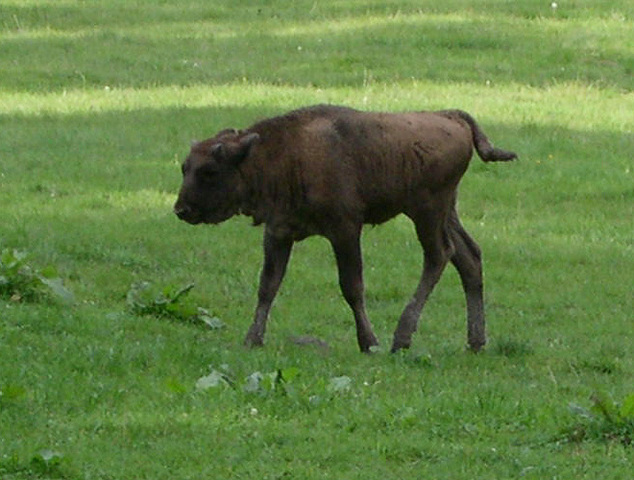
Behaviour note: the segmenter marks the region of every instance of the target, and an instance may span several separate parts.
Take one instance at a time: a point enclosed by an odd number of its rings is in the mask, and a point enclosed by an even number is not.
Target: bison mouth
[[[233,216],[234,212],[230,211],[212,212],[205,212],[198,210],[194,210],[188,207],[181,207],[173,209],[178,218],[190,224],[195,225],[203,223],[208,224],[217,224],[222,222]]]
[[[198,224],[202,222],[200,215],[195,212],[185,208],[174,208],[174,212],[179,219],[191,224]]]

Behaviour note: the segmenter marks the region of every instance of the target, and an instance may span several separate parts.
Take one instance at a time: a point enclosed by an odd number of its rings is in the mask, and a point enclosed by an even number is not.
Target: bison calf
[[[204,223],[217,224],[239,213],[252,217],[255,225],[264,223],[264,258],[254,319],[244,342],[251,346],[262,345],[269,311],[284,275],[293,244],[311,235],[322,235],[330,241],[335,253],[341,290],[354,315],[359,347],[365,353],[378,343],[365,311],[360,237],[363,224],[380,224],[403,212],[413,221],[424,253],[424,269],[413,297],[402,313],[394,334],[392,351],[409,347],[425,302],[449,261],[457,268],[466,295],[469,345],[476,352],[486,343],[480,248],[461,226],[456,209],[457,186],[468,166],[474,146],[483,161],[507,161],[517,158],[514,153],[494,148],[471,116],[459,110],[403,113],[369,113],[341,107],[324,105],[306,108],[261,121],[244,130],[226,129],[207,140],[194,144],[182,167],[183,183],[173,211],[179,218],[193,224]]]

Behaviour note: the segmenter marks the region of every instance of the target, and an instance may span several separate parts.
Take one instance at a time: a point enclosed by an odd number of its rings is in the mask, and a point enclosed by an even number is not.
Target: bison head
[[[259,135],[255,133],[242,133],[232,129],[222,131],[212,138],[192,145],[190,153],[182,165],[183,181],[178,198],[174,206],[174,212],[179,218],[192,224],[205,223],[219,223],[238,213],[240,206],[241,177],[238,169],[239,165],[249,152],[250,148],[259,140]]]

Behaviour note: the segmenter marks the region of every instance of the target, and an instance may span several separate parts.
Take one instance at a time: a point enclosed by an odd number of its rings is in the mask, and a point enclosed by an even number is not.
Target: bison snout
[[[182,206],[176,205],[174,208],[174,212],[177,217],[182,220],[186,220],[191,214],[191,209],[187,206]]]

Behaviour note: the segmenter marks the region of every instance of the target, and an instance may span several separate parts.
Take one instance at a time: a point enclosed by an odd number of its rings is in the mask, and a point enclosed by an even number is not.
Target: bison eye
[[[208,164],[201,167],[196,171],[196,175],[200,178],[207,181],[213,180],[217,175],[219,171],[217,167],[213,165]]]

